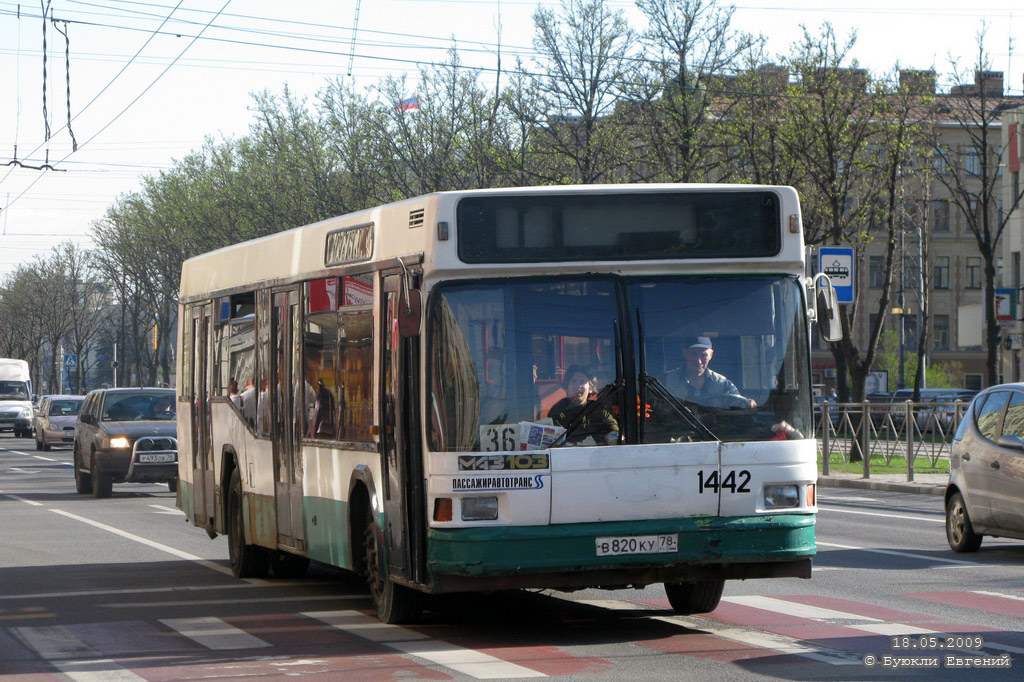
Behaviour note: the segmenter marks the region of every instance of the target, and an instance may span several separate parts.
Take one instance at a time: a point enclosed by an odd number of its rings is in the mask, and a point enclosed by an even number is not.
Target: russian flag
[[[419,105],[418,100],[414,97],[410,97],[400,101],[396,106],[397,110],[405,111],[410,110],[419,110]]]

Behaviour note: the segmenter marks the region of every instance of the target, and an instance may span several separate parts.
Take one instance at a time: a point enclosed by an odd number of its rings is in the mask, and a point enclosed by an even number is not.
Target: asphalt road
[[[305,580],[235,580],[227,569],[227,543],[187,524],[164,485],[115,484],[113,498],[100,500],[74,493],[70,450],[35,451],[32,440],[0,437],[0,678],[7,680],[77,680],[278,679],[304,677],[350,681],[392,679],[507,679],[548,676],[569,680],[1020,680],[1024,673],[1024,542],[986,538],[978,554],[956,556],[946,546],[940,496],[831,488],[819,490],[818,553],[814,579],[730,582],[719,610],[705,616],[674,617],[659,585],[631,591],[515,592],[438,599],[417,627],[382,626],[374,617],[361,579],[316,563]],[[949,655],[958,664],[988,660],[1001,668],[950,668]]]

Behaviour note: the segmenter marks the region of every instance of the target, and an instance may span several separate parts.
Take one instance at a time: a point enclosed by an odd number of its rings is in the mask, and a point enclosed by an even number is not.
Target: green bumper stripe
[[[190,522],[195,523],[195,514],[193,490],[193,486],[192,482],[181,480],[179,479],[178,487],[176,495],[179,508],[183,511]]]
[[[306,496],[304,500],[305,530],[306,534],[307,552],[312,559],[351,570],[351,548],[349,542],[349,508],[346,502],[317,497]]]
[[[705,518],[574,524],[549,526],[430,529],[428,533],[429,569],[434,573],[476,576],[624,568],[634,565],[709,564],[790,561],[815,555],[814,514],[754,517]],[[596,538],[669,534],[678,534],[678,553],[613,556],[596,556]]]

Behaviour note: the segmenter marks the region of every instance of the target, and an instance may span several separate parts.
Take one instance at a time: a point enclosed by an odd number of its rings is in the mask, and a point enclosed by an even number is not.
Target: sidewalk
[[[860,473],[832,472],[830,476],[819,476],[817,484],[821,486],[856,488],[888,491],[920,493],[938,495],[943,495],[949,478],[947,474],[915,474],[913,482],[907,482],[905,474],[872,474],[870,479],[864,479]]]

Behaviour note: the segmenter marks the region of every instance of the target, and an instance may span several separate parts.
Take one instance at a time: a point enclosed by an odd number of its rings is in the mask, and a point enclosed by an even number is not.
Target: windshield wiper
[[[675,396],[655,377],[642,373],[639,378],[641,386],[644,393],[649,386],[653,393],[669,404],[673,411],[695,431],[699,433],[705,440],[720,440],[697,416],[686,404]]]
[[[647,390],[649,386],[660,397],[671,406],[676,413],[692,428],[707,440],[720,440],[698,417],[695,413],[678,399],[656,378],[646,373],[646,350],[642,316],[638,307],[636,315],[639,357],[639,399],[640,413],[639,417],[640,425],[640,443],[645,442],[645,434],[646,404]]]

